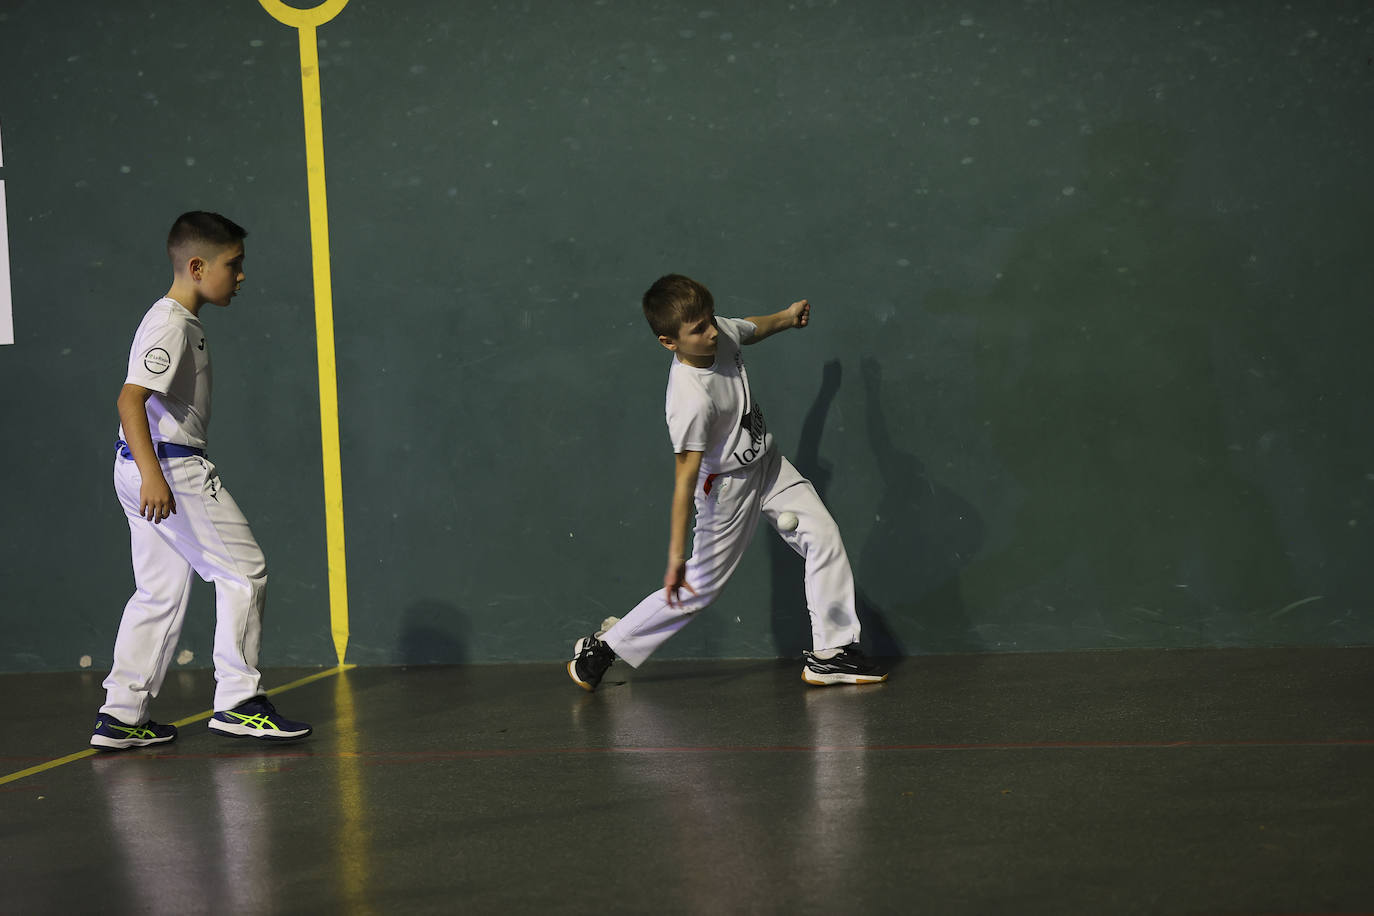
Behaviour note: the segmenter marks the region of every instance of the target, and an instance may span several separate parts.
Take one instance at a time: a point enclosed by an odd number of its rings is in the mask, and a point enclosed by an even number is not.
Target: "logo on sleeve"
[[[169,369],[171,361],[168,353],[164,348],[156,347],[146,352],[143,358],[144,367],[150,372],[156,374],[161,374]]]

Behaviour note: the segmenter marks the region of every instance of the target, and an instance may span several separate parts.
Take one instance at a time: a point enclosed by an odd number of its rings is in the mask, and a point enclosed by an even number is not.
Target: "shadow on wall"
[[[467,615],[453,604],[433,599],[424,599],[409,606],[402,613],[398,651],[399,663],[403,665],[442,664],[464,664],[470,661],[470,625]]]
[[[881,405],[882,368],[876,359],[862,360],[868,436],[884,486],[875,515],[876,521],[858,557],[850,551],[856,574],[856,596],[866,650],[875,656],[902,657],[916,650],[923,652],[969,651],[980,648],[968,624],[958,574],[982,545],[983,524],[971,505],[952,491],[930,480],[920,459],[894,447]],[[792,657],[811,647],[807,617],[797,611],[806,606],[802,562],[783,541],[770,539],[770,560],[773,595],[771,617],[775,645],[782,656]],[[820,390],[804,421],[801,440],[793,462],[825,501],[832,467],[820,458],[820,442],[827,414],[844,378],[841,361],[831,360],[823,368]],[[890,591],[904,596],[879,602],[864,586],[864,581],[897,583]],[[897,631],[917,634],[919,645],[912,647]]]
[[[883,585],[884,611],[891,619],[904,621],[903,631],[916,637],[913,650],[927,653],[973,651],[984,648],[970,626],[960,576],[984,544],[984,522],[972,504],[928,475],[922,459],[899,449],[893,442],[882,406],[882,370],[878,360],[870,357],[861,360],[868,436],[883,485],[882,495],[874,513],[876,519],[859,554],[858,570],[876,586]]]

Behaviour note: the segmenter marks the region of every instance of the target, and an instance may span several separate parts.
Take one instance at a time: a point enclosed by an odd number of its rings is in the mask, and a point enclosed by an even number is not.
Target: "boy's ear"
[[[676,341],[672,338],[663,335],[659,335],[658,340],[662,346],[671,351],[675,351],[677,348]]]
[[[198,256],[189,258],[186,262],[186,276],[194,280],[199,280],[207,264],[206,260]]]

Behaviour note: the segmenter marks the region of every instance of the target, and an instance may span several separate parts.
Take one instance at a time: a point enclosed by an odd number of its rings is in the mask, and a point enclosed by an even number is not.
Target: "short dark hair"
[[[217,251],[241,241],[249,234],[244,228],[218,213],[202,211],[192,211],[183,214],[177,218],[168,234],[167,243],[167,253],[175,268],[179,262],[194,254],[205,253],[207,249]]]
[[[679,274],[669,274],[658,279],[644,294],[642,304],[644,314],[651,328],[657,336],[675,338],[679,335],[684,324],[694,322],[714,314],[714,301],[711,293],[703,284]]]

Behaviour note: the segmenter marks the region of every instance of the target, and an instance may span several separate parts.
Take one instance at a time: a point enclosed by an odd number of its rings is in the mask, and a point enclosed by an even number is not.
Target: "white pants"
[[[852,574],[838,528],[810,482],[799,474],[789,461],[775,450],[760,458],[758,465],[735,473],[710,476],[702,474],[696,489],[693,553],[686,566],[686,580],[696,593],[680,589],[681,604],[675,608],[668,605],[662,588],[649,595],[602,637],[622,659],[638,668],[658,647],[716,599],[739,564],[762,516],[776,531],[778,515],[788,510],[798,517],[799,525],[793,532],[778,532],[785,542],[805,560],[805,589],[815,651],[857,643],[860,635]]]
[[[125,607],[114,648],[114,664],[104,683],[108,695],[101,711],[131,725],[147,720],[150,701],[159,691],[174,656],[188,605],[193,573],[215,586],[217,612],[213,659],[216,681],[214,710],[227,710],[259,694],[260,674],[257,669],[266,581],[265,559],[239,507],[221,484],[214,465],[203,457],[164,458],[160,465],[174,496],[177,512],[155,525],[140,515],[141,476],[134,460],[115,457],[114,486],[129,522],[132,560],[136,590]]]

